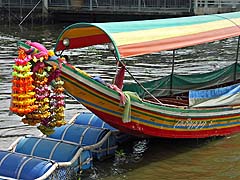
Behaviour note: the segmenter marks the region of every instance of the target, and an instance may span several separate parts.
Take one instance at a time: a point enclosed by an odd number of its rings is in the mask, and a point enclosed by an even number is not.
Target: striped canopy
[[[58,39],[56,44],[55,51],[58,51],[66,49],[71,49],[106,43],[112,43],[115,48],[118,59],[134,56],[153,53],[154,52],[159,52],[165,50],[171,50],[195,45],[233,37],[240,35],[240,12],[236,12],[232,13],[218,14],[188,17],[154,20],[134,21],[120,22],[98,23],[77,23],[69,26],[63,30]],[[69,39],[70,43],[66,48],[63,44],[63,39]]]

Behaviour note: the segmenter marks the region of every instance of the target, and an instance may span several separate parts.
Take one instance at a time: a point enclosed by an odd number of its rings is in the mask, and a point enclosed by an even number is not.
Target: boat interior
[[[143,101],[149,102],[155,104],[163,104],[167,106],[181,106],[185,108],[189,108],[189,92],[192,90],[198,91],[199,90],[212,90],[231,86],[240,83],[240,65],[235,63],[223,68],[212,72],[202,74],[182,75],[173,74],[166,77],[145,82],[141,83],[147,90],[151,95],[151,96],[142,88],[136,83],[130,83],[124,84],[123,91],[129,91],[136,92]],[[216,108],[216,106],[213,107]]]

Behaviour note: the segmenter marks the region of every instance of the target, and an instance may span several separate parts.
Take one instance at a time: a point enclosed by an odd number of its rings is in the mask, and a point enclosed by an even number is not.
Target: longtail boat
[[[123,22],[93,23],[77,23],[66,27],[58,37],[54,51],[56,55],[49,57],[47,63],[53,66],[59,67],[61,71],[61,77],[64,82],[64,88],[84,106],[107,123],[123,132],[139,136],[161,137],[168,138],[204,138],[214,136],[226,136],[240,131],[240,67],[238,63],[238,57],[240,30],[240,11],[231,13],[186,17],[166,19]],[[236,55],[236,61],[231,65],[211,72],[186,75],[182,75],[174,73],[174,66],[175,50],[181,48],[227,39],[234,37],[238,38],[238,45]],[[100,80],[93,77],[80,69],[78,69],[64,61],[59,61],[58,53],[63,57],[64,51],[73,49],[86,47],[101,44],[110,44],[109,49],[113,52],[116,59],[117,71],[112,84],[107,84]],[[145,82],[139,82],[133,77],[136,82],[131,83],[123,81],[125,72],[132,75],[124,61],[125,58],[165,51],[168,50],[173,50],[172,70],[171,74],[163,78]]]

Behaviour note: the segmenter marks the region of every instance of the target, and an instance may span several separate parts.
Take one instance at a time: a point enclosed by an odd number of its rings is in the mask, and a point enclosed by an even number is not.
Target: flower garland
[[[15,65],[13,65],[13,69],[12,76],[13,76],[12,83],[12,99],[10,109],[12,112],[22,117],[23,116],[34,111],[38,107],[34,104],[35,100],[35,94],[34,90],[32,74],[31,69],[31,62],[30,64],[31,57],[26,55],[23,50],[19,50],[19,55],[17,59],[15,59]]]
[[[61,80],[60,75],[60,70],[54,70],[54,73],[52,73],[54,79],[52,85],[53,83],[53,92],[51,95],[51,103],[53,118],[56,121],[52,121],[54,127],[55,126],[61,126],[65,124],[64,115],[64,104],[65,106],[64,97],[64,93],[63,95],[64,90],[63,86],[64,82]]]
[[[45,62],[54,53],[50,52],[46,53],[44,47],[37,43],[28,42],[31,48],[27,50],[19,48],[19,55],[17,59],[15,59],[15,65],[13,65],[13,69],[12,92],[12,97],[11,101],[10,110],[14,113],[22,117],[23,123],[31,125],[35,125],[39,124],[38,129],[44,134],[49,135],[53,133],[56,126],[60,126],[66,124],[64,113],[65,106],[63,90],[64,92],[63,84],[65,83],[60,79],[60,75],[61,71],[55,67],[54,68],[47,66]],[[54,88],[50,88],[50,84],[51,82]],[[36,50],[36,46],[41,47]],[[42,50],[40,53],[38,49]]]

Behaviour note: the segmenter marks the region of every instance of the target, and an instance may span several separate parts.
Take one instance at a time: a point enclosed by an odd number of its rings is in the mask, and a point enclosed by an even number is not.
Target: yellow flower
[[[54,51],[53,50],[49,50],[48,53],[49,56],[54,56]]]
[[[36,63],[38,60],[34,55],[33,61]]]

